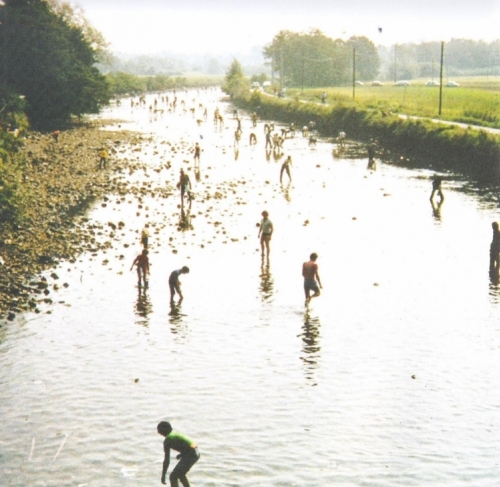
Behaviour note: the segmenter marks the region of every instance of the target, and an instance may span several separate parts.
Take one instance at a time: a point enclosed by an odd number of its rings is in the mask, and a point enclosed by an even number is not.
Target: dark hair
[[[494,230],[498,230],[499,228],[499,223],[495,221],[495,222],[492,223],[492,227]]]
[[[171,432],[172,431],[172,427],[169,422],[163,421],[162,421],[157,425],[157,429],[158,433],[164,436],[168,436]]]
[[[310,259],[313,261],[315,261],[318,257],[319,256],[315,253],[311,253],[310,255]]]
[[[263,211],[262,214],[262,216],[266,217],[269,216],[269,215],[267,211]]]
[[[185,266],[183,266],[181,270],[184,273],[189,273],[190,269],[189,271],[189,267]]]

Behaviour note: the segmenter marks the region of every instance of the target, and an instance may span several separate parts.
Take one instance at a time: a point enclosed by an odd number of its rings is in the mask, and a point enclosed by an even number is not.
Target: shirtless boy
[[[322,286],[320,278],[318,271],[318,266],[316,263],[318,256],[315,252],[310,255],[310,261],[303,263],[302,274],[304,278],[304,287],[306,302],[306,304],[310,302],[311,299],[320,295],[320,289]],[[314,295],[310,296],[310,291],[314,291]]]

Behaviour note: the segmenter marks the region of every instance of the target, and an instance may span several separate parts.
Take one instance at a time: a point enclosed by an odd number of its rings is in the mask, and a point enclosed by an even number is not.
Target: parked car
[[[449,87],[458,87],[460,86],[459,83],[458,83],[454,81],[450,81],[448,82],[447,82],[446,86]]]
[[[270,81],[264,81],[262,85],[264,87],[270,87],[272,84],[272,82]]]
[[[253,89],[257,89],[261,88],[261,86],[259,82],[258,81],[254,81],[251,86]]]
[[[431,81],[426,82],[426,86],[438,86],[440,85],[439,82],[438,82],[434,80],[429,80]]]
[[[383,86],[383,83],[377,80],[373,80],[375,81],[372,81],[371,85],[374,86]]]
[[[365,84],[361,81],[355,81],[355,85],[362,86]]]
[[[401,80],[394,83],[394,86],[402,86],[407,87],[405,86],[410,86],[411,83],[407,80]]]

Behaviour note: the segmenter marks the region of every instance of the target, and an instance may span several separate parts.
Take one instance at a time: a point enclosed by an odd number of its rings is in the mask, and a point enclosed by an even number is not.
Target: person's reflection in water
[[[266,150],[266,161],[269,162],[271,161],[271,157],[272,151],[267,149]]]
[[[170,324],[171,333],[175,336],[180,339],[186,338],[186,328],[183,319],[185,315],[181,313],[181,303],[170,302],[169,322]]]
[[[135,306],[135,314],[142,319],[137,320],[136,323],[147,327],[149,324],[148,315],[152,313],[153,308],[151,302],[147,293],[146,288],[138,287],[138,297]]]
[[[186,212],[182,206],[181,208],[181,212],[179,221],[178,226],[181,231],[193,230],[193,225],[192,227],[191,220],[190,210],[189,208]]]
[[[434,199],[430,199],[433,212],[433,217],[437,222],[441,222],[441,216],[442,218],[441,210],[444,200],[440,199],[437,203]]]
[[[262,256],[261,265],[261,272],[260,277],[261,281],[260,286],[260,291],[262,296],[262,300],[265,301],[272,298],[273,294],[274,286],[274,281],[270,269],[270,265],[269,258],[266,260],[263,254]]]
[[[291,185],[291,181],[290,180],[286,186],[282,184],[281,187],[284,198],[285,196],[286,201],[291,202],[290,189]]]
[[[304,323],[302,327],[302,334],[300,336],[302,340],[302,353],[300,357],[304,364],[305,368],[305,375],[307,379],[313,381],[315,380],[314,373],[318,366],[318,362],[320,358],[321,347],[319,346],[320,330],[321,324],[319,318],[311,316],[309,311],[304,314]],[[316,382],[315,382],[310,385],[316,386]]]
[[[234,160],[237,161],[239,157],[239,148],[236,148],[235,146],[234,153]]]
[[[198,166],[195,170],[195,180],[198,182],[202,181],[201,180],[201,171],[199,167]]]
[[[275,150],[273,152],[273,157],[275,162],[279,162],[282,157],[283,157],[283,152],[282,154],[281,149],[278,148],[278,151],[275,147]]]

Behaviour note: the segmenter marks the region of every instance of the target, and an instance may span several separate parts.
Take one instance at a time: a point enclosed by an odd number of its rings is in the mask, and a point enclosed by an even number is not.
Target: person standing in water
[[[320,278],[318,271],[318,266],[316,263],[318,256],[316,253],[311,253],[309,261],[304,263],[302,269],[302,275],[304,278],[304,287],[306,302],[307,305],[312,298],[320,296],[320,289],[322,286]],[[310,296],[310,291],[314,291],[314,295]]]
[[[186,436],[173,430],[171,424],[165,421],[161,421],[157,426],[157,433],[166,438],[163,443],[164,451],[164,458],[161,479],[162,484],[166,485],[166,476],[170,461],[170,449],[179,452],[177,458],[179,461],[170,474],[169,478],[171,487],[178,487],[180,481],[183,487],[191,487],[186,475],[192,467],[200,458],[200,454],[196,443]]]
[[[490,245],[490,272],[498,274],[500,271],[500,237],[499,222],[493,222],[492,225],[493,232],[493,236],[492,241]]]
[[[290,183],[292,179],[291,176],[290,168],[292,164],[292,160],[291,156],[288,156],[282,165],[280,173],[280,183],[282,183],[282,177],[284,172],[286,172],[289,178]]]
[[[194,150],[194,163],[199,165],[200,161],[201,150],[200,146],[198,142],[196,142]]]
[[[190,272],[189,268],[187,266],[183,266],[181,269],[175,270],[170,274],[169,278],[170,298],[170,302],[173,303],[176,291],[179,296],[179,304],[183,299],[183,295],[180,288],[181,284],[179,278],[181,274],[186,274]]]
[[[261,253],[264,257],[264,249],[267,248],[267,256],[269,259],[270,249],[270,241],[274,230],[272,222],[268,218],[269,215],[267,211],[263,211],[262,214],[263,219],[261,220],[258,236],[260,238],[261,246]]]
[[[181,205],[183,208],[184,204],[184,195],[187,194],[188,199],[191,206],[191,197],[190,193],[191,189],[191,182],[189,177],[181,168],[180,173],[180,178],[178,183],[177,184],[177,188],[179,188],[181,193]]]
[[[370,142],[367,147],[368,163],[367,169],[372,170],[376,170],[376,160],[375,162],[376,148],[377,146],[375,141],[371,138]]]
[[[443,180],[441,177],[435,177],[432,182],[432,191],[430,199],[431,202],[433,202],[434,197],[436,193],[440,196],[441,200],[441,202],[444,201],[444,194],[443,194],[441,185]]]

